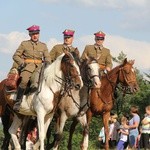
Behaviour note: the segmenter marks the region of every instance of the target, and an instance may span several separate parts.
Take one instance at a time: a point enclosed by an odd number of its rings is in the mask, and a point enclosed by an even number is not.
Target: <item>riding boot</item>
[[[15,103],[13,107],[13,110],[18,112],[20,109],[20,105],[22,101],[23,95],[24,95],[25,89],[24,89],[20,87],[18,87],[17,95]]]

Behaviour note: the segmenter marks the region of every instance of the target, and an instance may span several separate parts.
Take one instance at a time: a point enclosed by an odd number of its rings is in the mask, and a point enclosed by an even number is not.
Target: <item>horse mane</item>
[[[48,85],[52,85],[55,81],[56,83],[56,76],[57,78],[58,76],[57,80],[60,80],[58,78],[61,78],[62,79],[63,78],[63,74],[61,70],[61,61],[63,57],[65,54],[64,53],[58,57],[57,58],[54,62],[47,67],[44,72],[44,78],[46,81]],[[61,80],[59,81],[62,82]]]

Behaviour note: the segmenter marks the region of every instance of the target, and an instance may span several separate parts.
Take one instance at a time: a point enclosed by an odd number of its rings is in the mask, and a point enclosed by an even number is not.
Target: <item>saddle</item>
[[[18,82],[18,81],[20,77],[17,69],[13,68],[8,75],[6,79],[5,85],[8,91],[13,91],[17,90]]]

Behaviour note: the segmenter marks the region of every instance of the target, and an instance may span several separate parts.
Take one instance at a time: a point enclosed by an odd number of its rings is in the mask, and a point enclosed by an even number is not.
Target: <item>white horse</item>
[[[81,64],[81,69],[80,67],[82,77],[84,82],[84,85],[79,92],[79,89],[78,91],[74,88],[69,88],[65,90],[63,95],[58,105],[57,110],[57,118],[56,133],[55,135],[53,144],[54,144],[53,150],[57,150],[60,142],[65,124],[65,123],[69,118],[73,118],[75,117],[80,123],[86,131],[87,122],[86,119],[86,115],[85,113],[89,107],[88,102],[89,88],[91,88],[87,86],[94,86],[98,88],[100,87],[99,68],[99,66],[96,60],[94,59],[88,59]],[[81,149],[83,150],[87,150],[88,146],[88,133],[87,135],[85,130],[83,134],[83,138],[81,144]],[[50,147],[48,148],[47,146],[48,150]],[[94,85],[89,85],[92,84]]]
[[[27,115],[37,116],[38,128],[39,138],[40,150],[44,150],[44,141],[46,134],[48,126],[53,118],[55,106],[55,98],[54,100],[55,93],[60,92],[63,88],[64,90],[64,82],[68,82],[68,79],[72,81],[69,82],[73,82],[75,87],[82,87],[83,84],[80,75],[80,71],[71,54],[69,53],[65,53],[67,54],[63,54],[60,56],[50,65],[44,70],[44,77],[41,86],[41,90],[32,94],[24,95],[20,111],[18,114],[15,114],[13,122],[9,130],[9,132],[11,135],[15,148],[15,150],[21,150],[21,147],[16,135],[16,131],[20,125],[21,127],[22,121],[19,114],[20,114]]]

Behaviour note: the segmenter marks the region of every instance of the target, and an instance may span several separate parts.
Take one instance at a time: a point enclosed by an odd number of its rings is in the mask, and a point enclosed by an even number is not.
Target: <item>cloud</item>
[[[135,65],[138,69],[145,70],[150,70],[150,65],[149,60],[150,56],[150,52],[149,47],[150,49],[150,43],[146,42],[133,40],[131,39],[127,39],[123,37],[117,36],[108,35],[106,41],[106,46],[110,48],[112,53],[113,57],[117,57],[122,50],[125,54],[126,54],[128,59],[135,59]]]
[[[54,45],[62,43],[63,42],[56,40],[58,39],[52,38],[50,38],[47,43],[47,46],[50,51],[52,49]]]
[[[8,53],[9,54],[14,53],[21,41],[25,40],[26,38],[27,40],[28,35],[24,33],[20,33],[20,32],[15,31],[8,34],[9,35],[5,34],[0,34],[0,52],[4,53]]]

